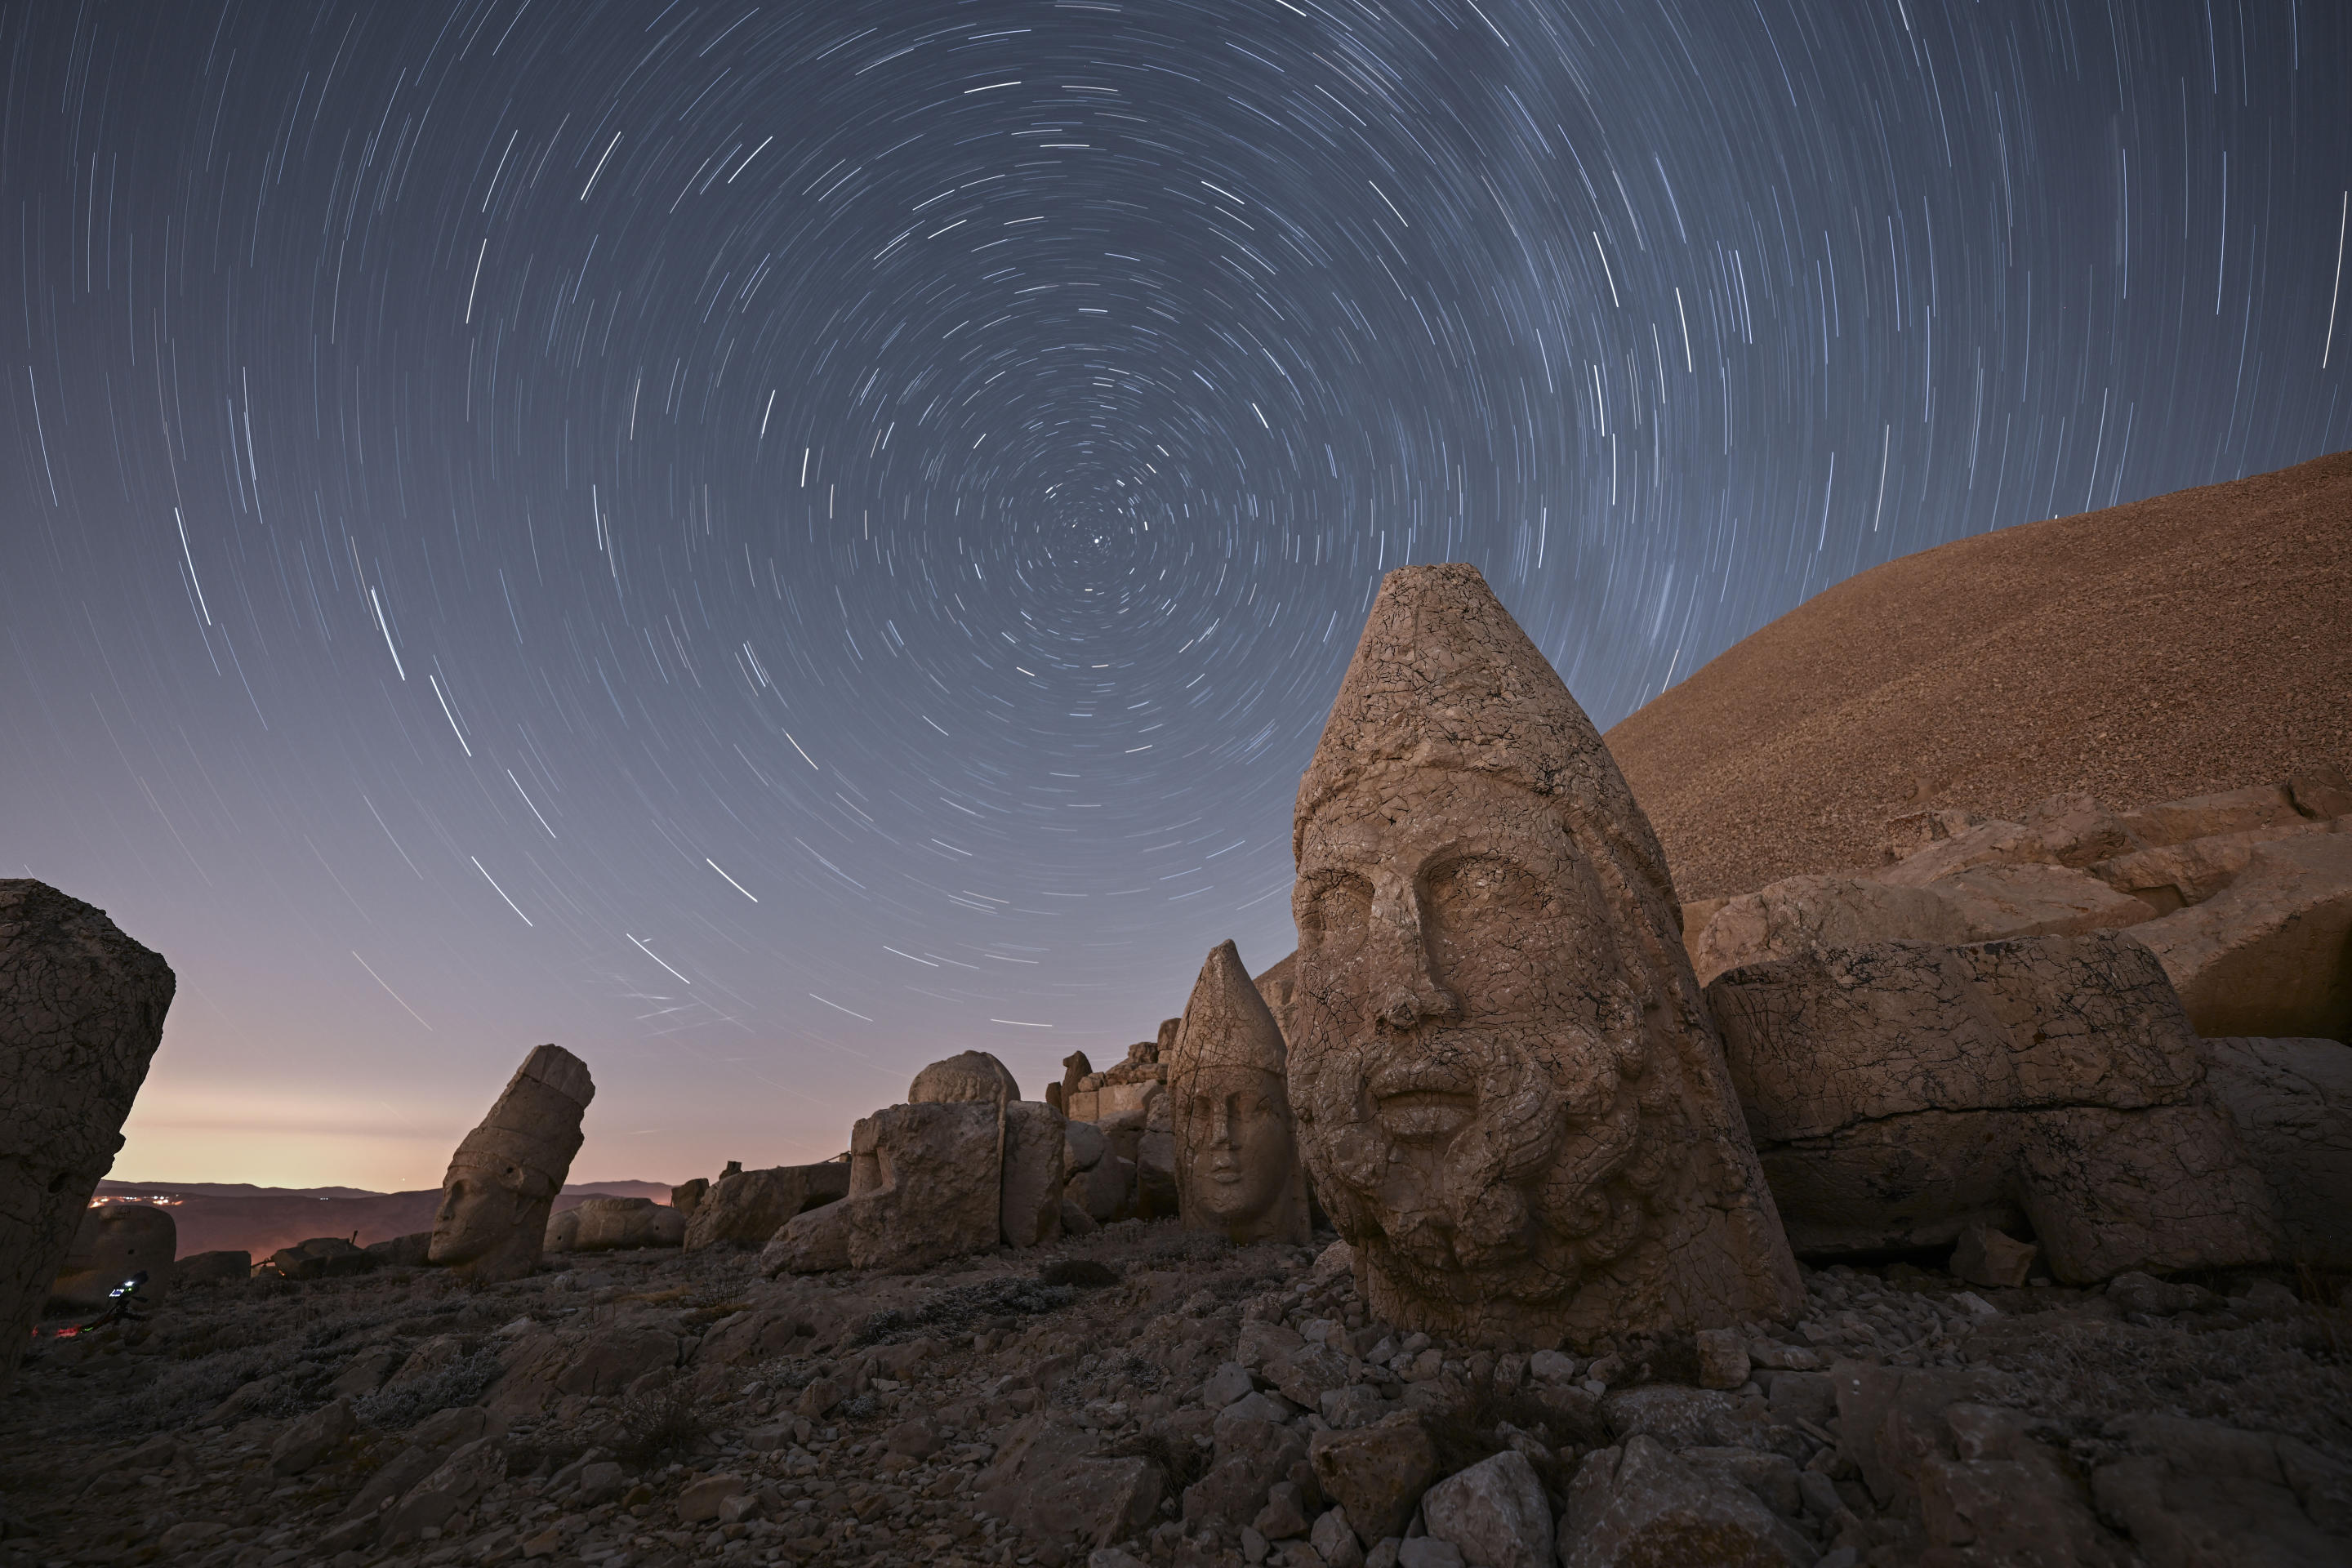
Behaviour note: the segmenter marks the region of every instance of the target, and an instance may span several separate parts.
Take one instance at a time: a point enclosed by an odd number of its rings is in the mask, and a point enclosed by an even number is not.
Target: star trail
[[[1255,969],[1289,951],[1290,802],[1381,573],[1406,562],[1474,561],[1604,727],[1804,597],[1863,568],[1958,536],[2275,468],[2347,445],[2345,223],[2352,203],[2352,15],[2305,0],[1371,0],[321,4],[18,6],[0,16],[0,231],[16,286],[1,319],[0,863],[97,903],[177,968],[182,990],[118,1175],[422,1185],[529,1045],[552,1038],[588,1059],[599,1083],[580,1175],[665,1177],[830,1154],[924,1062],[971,1047],[997,1052],[1033,1094],[1072,1048],[1105,1062],[1180,1008],[1204,952],[1231,936]]]

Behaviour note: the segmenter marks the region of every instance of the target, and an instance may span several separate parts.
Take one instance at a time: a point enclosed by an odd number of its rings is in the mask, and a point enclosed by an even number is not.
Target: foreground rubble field
[[[2171,1284],[2129,1275],[2095,1294],[2047,1286],[1982,1291],[1908,1266],[1808,1273],[1806,1318],[1579,1357],[1465,1352],[1368,1322],[1338,1247],[1234,1247],[1138,1221],[1053,1247],[924,1274],[762,1281],[748,1252],[656,1250],[581,1258],[513,1283],[470,1289],[440,1270],[192,1287],[140,1323],[43,1344],[0,1409],[0,1564],[570,1564],[1240,1563],[1342,1565],[1696,1563],[2339,1563],[2352,1557],[2352,1312],[2306,1302],[2275,1273]]]

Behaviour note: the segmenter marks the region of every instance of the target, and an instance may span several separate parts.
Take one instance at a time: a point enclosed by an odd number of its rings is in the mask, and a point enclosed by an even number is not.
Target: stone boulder
[[[320,1237],[309,1239],[274,1253],[268,1262],[283,1278],[298,1281],[352,1277],[370,1273],[382,1265],[380,1258],[343,1237]]]
[[[972,1049],[929,1065],[918,1073],[909,1088],[908,1104],[1013,1101],[1021,1099],[1017,1082],[1003,1064],[991,1054]]]
[[[835,1160],[814,1163],[736,1172],[723,1176],[699,1200],[688,1220],[683,1246],[690,1251],[722,1244],[754,1248],[763,1247],[782,1226],[798,1215],[848,1195],[850,1162]]]
[[[2269,1192],[2205,1080],[2204,1058],[2172,989],[2148,951],[2121,932],[1958,947],[1893,942],[1758,964],[1723,975],[1708,987],[1734,1080],[1793,1246],[1810,1255],[1952,1246],[1972,1222],[2015,1233],[2029,1223],[2060,1280],[2081,1284],[2134,1268],[2219,1267],[2268,1260],[2280,1243]]]
[[[999,1102],[935,1101],[887,1107],[854,1125],[849,1192],[843,1200],[802,1213],[775,1234],[761,1255],[764,1272],[813,1272],[842,1268],[911,1270],[997,1246],[1000,1236],[1003,1117]]]
[[[1349,1523],[1367,1542],[1403,1535],[1425,1491],[1439,1478],[1439,1459],[1434,1443],[1418,1415],[1400,1412],[1373,1424],[1349,1430],[1315,1432],[1308,1439],[1307,1457],[1325,1495],[1341,1507]]]
[[[712,1184],[709,1178],[698,1177],[671,1188],[671,1206],[687,1216],[689,1226],[703,1198],[710,1190]]]
[[[1670,1563],[1737,1563],[1742,1568],[1808,1568],[1819,1559],[1815,1548],[1743,1486],[1708,1475],[1684,1462],[1654,1437],[1636,1435],[1617,1447],[1598,1449],[1584,1457],[1572,1480],[1559,1536],[1560,1568],[1645,1568]]]
[[[1068,1123],[1063,1113],[1044,1103],[1015,1100],[1005,1104],[999,1218],[1003,1243],[1020,1249],[1044,1245],[1060,1238],[1062,1203],[1066,1185],[1065,1163]]]
[[[2235,1038],[2204,1039],[2209,1084],[2233,1117],[2250,1157],[2269,1181],[2292,1258],[2327,1269],[2352,1269],[2352,1047],[2331,1039]]]
[[[1019,1530],[1060,1543],[1075,1541],[1097,1549],[1143,1533],[1154,1521],[1168,1483],[1164,1470],[1149,1458],[1101,1456],[1091,1434],[1043,1414],[1024,1417],[1008,1431],[990,1464],[972,1478],[972,1493],[981,1510]]]
[[[1550,1505],[1540,1479],[1528,1458],[1516,1449],[1506,1449],[1443,1480],[1424,1492],[1422,1507],[1429,1537],[1454,1545],[1470,1568],[1553,1568],[1555,1532]]]
[[[2229,887],[2210,899],[2134,928],[2131,934],[2157,955],[2199,1032],[2210,1037],[2316,1037],[2352,1040],[2352,832],[2309,833],[2255,845]]]
[[[588,1252],[680,1246],[688,1227],[687,1220],[675,1208],[657,1205],[644,1197],[598,1196],[587,1198],[550,1223],[548,1251],[561,1250],[553,1245],[561,1234],[568,1234],[569,1251]]]
[[[184,1286],[246,1281],[251,1276],[252,1261],[249,1252],[240,1249],[220,1249],[191,1255],[175,1261],[177,1283]]]
[[[147,1204],[107,1202],[87,1209],[48,1295],[52,1300],[81,1310],[105,1305],[113,1291],[143,1272],[147,1278],[138,1289],[142,1300],[159,1302],[169,1295],[175,1283],[176,1225],[168,1209]]]
[[[121,1145],[121,1128],[154,1054],[176,982],[162,957],[125,936],[102,911],[31,879],[0,879],[0,1126],[8,1130],[0,1142],[0,1341],[22,1347],[81,1225],[93,1192]],[[0,1353],[0,1395],[11,1386],[19,1357]]]

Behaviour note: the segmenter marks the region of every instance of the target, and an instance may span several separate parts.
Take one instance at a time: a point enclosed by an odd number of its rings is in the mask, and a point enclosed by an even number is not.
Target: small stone
[[[1970,1284],[1990,1288],[2014,1288],[2025,1285],[2040,1249],[2031,1243],[2020,1242],[1986,1225],[1976,1222],[1963,1231],[1950,1260],[1950,1273]]]
[[[1240,1533],[1243,1554],[1248,1563],[1255,1564],[1265,1563],[1269,1550],[1269,1544],[1264,1536],[1253,1528],[1244,1526]]]
[[[1430,1537],[1403,1540],[1400,1544],[1395,1561],[1398,1568],[1465,1568],[1464,1555],[1454,1544]]]
[[[1699,1330],[1695,1336],[1698,1359],[1701,1387],[1708,1389],[1726,1390],[1738,1388],[1748,1381],[1750,1358],[1738,1332],[1730,1329]]]
[[[1201,1402],[1211,1410],[1220,1410],[1254,1391],[1254,1384],[1248,1371],[1236,1362],[1227,1362],[1221,1364],[1204,1383]]]
[[[1556,1350],[1538,1351],[1528,1359],[1528,1374],[1538,1382],[1568,1383],[1574,1379],[1578,1367],[1575,1358]]]
[[[1310,1523],[1299,1486],[1286,1480],[1276,1483],[1268,1489],[1268,1502],[1258,1512],[1252,1527],[1269,1541],[1281,1541],[1307,1535]]]
[[[1430,1488],[1421,1502],[1430,1538],[1459,1548],[1461,1560],[1478,1568],[1551,1568],[1554,1545],[1553,1516],[1541,1482],[1526,1456],[1508,1448]]]

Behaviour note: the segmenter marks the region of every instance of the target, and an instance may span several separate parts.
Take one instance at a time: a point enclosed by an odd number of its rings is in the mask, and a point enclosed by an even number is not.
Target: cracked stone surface
[[[551,1043],[532,1048],[482,1121],[461,1142],[445,1175],[443,1201],[433,1224],[430,1255],[436,1264],[461,1268],[472,1278],[486,1281],[526,1276],[540,1261],[553,1198],[560,1194],[583,1140],[582,1120],[595,1089],[587,1067],[576,1056]]]
[[[1236,1242],[1277,1240],[1303,1246],[1310,1233],[1309,1199],[1286,1085],[1285,1037],[1230,940],[1213,949],[1205,961],[1171,1046],[1169,1078],[1180,1214],[1186,1229],[1217,1232]]]
[[[1734,1077],[1792,1242],[1807,1256],[1949,1245],[1974,1222],[2014,1231],[2029,1221],[2059,1279],[2080,1284],[2135,1268],[2212,1267],[2268,1260],[2281,1244],[2270,1193],[2206,1079],[2199,1042],[2153,954],[2121,932],[1958,946],[1896,942],[1806,954],[1729,972],[1707,987]]]
[[[121,1129],[158,1045],[176,979],[162,957],[126,936],[101,910],[32,879],[0,879],[0,1335],[20,1346],[80,1225],[90,1196],[121,1145]],[[0,1358],[0,1394],[5,1394],[16,1370],[13,1354]]]
[[[1290,1008],[1290,1096],[1318,1194],[1351,1245],[1369,1300],[1399,1323],[1509,1346],[1585,1344],[1611,1331],[1722,1325],[1785,1308],[1797,1277],[1679,937],[1673,890],[1654,837],[1589,719],[1472,566],[1403,567],[1385,578],[1297,800],[1294,912],[1300,936]]]

